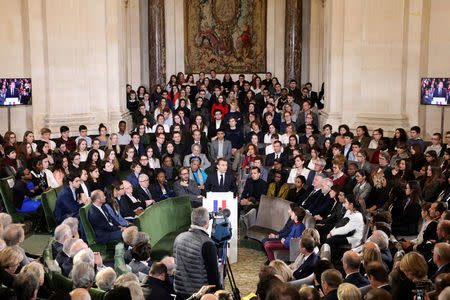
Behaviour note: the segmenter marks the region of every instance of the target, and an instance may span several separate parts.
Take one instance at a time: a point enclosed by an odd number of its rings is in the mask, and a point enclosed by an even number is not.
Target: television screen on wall
[[[0,95],[0,106],[23,105],[32,105],[32,91],[31,78],[0,78],[0,88],[1,86]]]
[[[450,95],[449,84],[450,78],[422,78],[421,83],[421,104],[428,105],[450,105]]]

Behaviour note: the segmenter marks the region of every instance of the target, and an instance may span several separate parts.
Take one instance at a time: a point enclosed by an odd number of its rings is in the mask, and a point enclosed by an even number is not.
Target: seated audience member
[[[243,146],[244,142],[244,136],[241,129],[237,126],[237,122],[235,118],[236,117],[230,117],[228,121],[228,127],[226,131],[225,130],[225,135],[226,139],[230,141],[232,146],[232,154],[234,155],[235,152]]]
[[[121,182],[115,182],[114,184],[105,188],[104,192],[106,197],[106,201],[104,205],[110,216],[121,226],[128,227],[130,224],[122,215],[120,211],[120,207],[119,205],[120,201],[118,197],[114,197],[115,191],[121,187],[119,186],[123,186]],[[116,193],[116,195],[118,194],[120,193]]]
[[[87,127],[84,125],[80,125],[79,127],[79,131],[80,135],[75,139],[75,143],[78,144],[80,139],[84,139],[87,143],[87,147],[90,148],[92,143],[92,139],[87,135]]]
[[[161,201],[170,198],[175,197],[175,194],[173,190],[168,187],[167,183],[166,174],[164,170],[161,170],[157,172],[155,188],[154,189],[156,193],[155,197],[157,201]]]
[[[416,252],[410,252],[405,255],[401,260],[399,266],[400,269],[413,284],[415,290],[420,289],[430,292],[434,288],[432,282],[428,279],[427,274],[428,270],[428,266],[424,258],[420,253]],[[402,292],[402,297],[406,299],[412,299],[412,297],[406,297],[412,294],[412,290]],[[394,290],[394,285],[398,284],[397,280],[392,280],[392,290]],[[394,300],[396,295],[393,295]]]
[[[174,298],[171,295],[171,290],[166,283],[166,279],[168,275],[168,271],[166,265],[161,262],[157,262],[152,265],[149,272],[147,272],[148,276],[143,283],[143,287],[148,288],[151,290],[150,294],[148,295],[148,299],[153,299],[170,300]]]
[[[88,248],[88,246],[83,240],[79,239],[77,239],[72,245],[70,248],[69,253],[69,258],[63,262],[63,264],[58,266],[61,268],[61,272],[65,277],[69,277],[70,272],[72,271],[73,265],[73,260],[76,254],[80,252],[82,250]]]
[[[300,204],[303,208],[308,209],[312,205],[317,202],[321,201],[324,196],[321,189],[322,187],[322,182],[325,178],[320,175],[318,175],[314,177],[313,185],[313,189],[305,199]]]
[[[266,182],[260,178],[261,173],[259,167],[251,167],[251,176],[246,180],[239,205],[242,211],[246,213],[253,208],[258,208],[260,199],[262,195],[266,194],[268,186]]]
[[[314,269],[314,266],[319,258],[314,251],[316,245],[316,241],[312,237],[308,236],[302,236],[299,243],[299,248],[300,252],[303,256],[303,260],[299,267],[294,271],[293,275],[296,280],[300,279],[305,278],[312,274]]]
[[[229,162],[232,156],[232,145],[230,141],[225,139],[225,131],[222,129],[218,129],[216,134],[217,138],[217,139],[211,141],[210,151],[210,155],[213,162],[217,163],[217,162],[219,158],[223,158],[227,160]]]
[[[240,165],[241,168],[244,168],[251,169],[254,163],[254,161],[258,154],[258,149],[256,145],[252,144],[248,144],[245,148],[243,152],[244,156],[241,164]]]
[[[79,232],[78,234],[79,226],[79,220],[76,218],[72,217],[68,217],[61,223],[70,227],[72,235],[71,237],[75,238],[79,238]]]
[[[372,187],[368,180],[369,178],[370,173],[367,173],[365,170],[361,169],[355,173],[355,178],[357,183],[353,189],[353,195],[355,199],[359,202],[362,207],[363,211],[365,211],[366,207],[366,202],[369,198],[372,188]]]
[[[130,144],[131,140],[131,137],[127,131],[126,133],[126,128],[127,126],[125,121],[121,120],[118,125],[119,131],[117,134],[118,141],[118,145],[126,145]]]
[[[337,300],[338,298],[337,293],[339,285],[343,282],[343,279],[341,274],[338,270],[334,269],[329,269],[324,271],[321,275],[321,279],[322,291],[324,295],[325,296],[320,299],[323,300]]]
[[[120,196],[119,202],[119,206],[122,216],[126,219],[131,220],[135,218],[147,207],[147,202],[149,206],[150,204],[155,202],[154,200],[150,201],[151,195],[144,194],[144,190],[141,186],[134,191],[132,185],[127,181],[123,181],[122,185],[118,185],[112,184],[115,186],[113,191],[116,196],[116,200]],[[148,176],[144,174],[140,174],[141,180],[145,180],[148,181]],[[147,183],[141,182],[143,186]],[[140,199],[140,197],[144,199]]]
[[[310,286],[303,285],[300,289],[299,291],[300,299],[303,300],[320,300],[320,298],[321,298],[318,290]]]
[[[60,133],[61,135],[57,142],[64,143],[66,147],[67,150],[70,151],[74,150],[76,148],[76,144],[75,139],[71,138],[70,135],[70,128],[64,125],[60,127]]]
[[[93,191],[97,189],[102,190],[106,187],[105,186],[101,180],[100,175],[99,167],[95,165],[92,165],[87,168],[88,178],[85,184],[89,192],[89,194]]]
[[[419,221],[421,208],[420,207],[421,198],[420,191],[420,185],[415,181],[410,181],[405,185],[403,184],[398,186],[397,194],[398,196],[395,200],[391,212],[393,217],[392,228],[392,233],[395,235],[413,235],[417,234],[418,222]]]
[[[210,167],[211,165],[205,154],[201,153],[201,146],[198,144],[193,143],[191,147],[192,153],[185,156],[184,158],[183,165],[187,167],[188,166],[190,165],[190,159],[193,157],[199,157],[201,161],[200,169],[204,170]]]
[[[407,149],[408,151],[406,144],[402,143],[398,143],[396,146],[397,152],[391,157],[390,164],[391,167],[394,167],[398,160],[403,159],[409,159],[409,155]]]
[[[361,242],[363,232],[364,224],[364,220],[361,212],[360,211],[361,208],[359,203],[352,195],[348,195],[344,202],[344,206],[347,210],[344,216],[335,226],[330,232],[327,236],[327,240],[326,243],[329,244],[331,249],[336,249],[342,245],[346,245],[350,244],[352,248],[358,246]]]
[[[168,156],[169,157],[173,160],[173,165],[178,168],[182,166],[182,154],[178,153],[175,151],[175,147],[173,142],[169,142],[165,145],[166,147],[166,153],[163,157],[163,162],[164,160],[164,158]]]
[[[375,262],[371,262],[366,266],[365,270],[368,278],[368,280],[372,288],[378,288],[386,290],[387,292],[391,292],[391,287],[389,284],[389,280],[388,271],[383,263],[378,262],[374,261]]]
[[[359,169],[361,170],[365,170],[367,174],[371,174],[373,167],[373,165],[368,161],[369,157],[367,151],[363,150],[360,150],[356,157],[358,161]]]
[[[195,180],[191,179],[189,175],[189,168],[185,167],[181,167],[179,173],[180,179],[174,183],[173,189],[176,196],[183,196],[187,195],[189,196],[192,208],[201,207],[203,202],[202,200],[203,196],[202,196],[197,184]]]
[[[52,256],[54,260],[60,252],[62,251],[65,240],[72,238],[72,234],[71,230],[69,226],[64,224],[60,224],[62,225],[57,226],[54,231],[54,237],[55,241],[52,245]]]
[[[131,252],[132,247],[136,244],[137,237],[139,232],[137,227],[135,226],[128,226],[122,233],[122,238],[126,247],[124,256],[125,262],[126,264],[130,263],[132,259]]]
[[[68,184],[59,194],[56,203],[54,213],[55,218],[58,224],[62,223],[67,217],[79,217],[79,210],[84,204],[79,202],[79,194],[77,190],[80,188],[81,181],[79,176],[72,174],[66,176]]]
[[[0,175],[2,179],[3,178],[16,175],[16,171],[18,168],[18,164],[16,159],[17,155],[16,148],[13,146],[7,146],[4,150],[4,155],[5,155],[1,163],[0,169],[1,169]]]
[[[119,179],[114,169],[114,164],[109,161],[103,161],[102,164],[102,170],[100,174],[101,181],[106,185],[104,186],[110,185],[115,181],[116,181]]]
[[[65,239],[62,250],[58,253],[56,257],[53,257],[61,268],[63,268],[62,267],[66,261],[70,259],[70,250],[73,245],[79,239],[74,238],[70,238],[66,240]]]
[[[280,278],[281,277],[283,281],[284,282],[288,282],[292,280],[293,278],[293,272],[284,261],[280,260],[277,259],[270,262],[269,265],[275,268]]]
[[[139,179],[138,181],[139,175],[140,175],[142,170],[142,166],[137,162],[133,162],[131,165],[131,172],[128,176],[127,174],[126,180],[132,184],[133,188],[135,188],[139,186]]]
[[[431,278],[432,279],[434,279],[441,274],[448,273],[450,273],[450,245],[442,242],[440,243],[435,244],[433,254],[433,261],[434,263],[437,267],[438,268]]]
[[[40,130],[41,136],[41,140],[45,142],[49,145],[50,150],[54,150],[56,147],[56,143],[50,139],[52,131],[48,128],[43,128]]]
[[[237,191],[236,181],[234,175],[231,171],[228,171],[228,163],[224,158],[219,158],[217,166],[217,171],[211,172],[210,176],[208,176],[206,180],[205,187],[206,192],[233,192],[235,195]]]
[[[73,286],[76,288],[81,288],[88,289],[92,286],[94,282],[95,276],[94,265],[93,267],[90,263],[84,262],[78,262],[80,263],[74,265],[71,274],[71,278],[73,282]]]
[[[39,231],[44,230],[45,225],[45,221],[42,220],[43,216],[43,210],[41,206],[41,201],[34,200],[30,199],[38,195],[37,191],[41,189],[33,185],[31,181],[31,174],[28,169],[18,168],[16,175],[16,179],[14,185],[12,189],[14,202],[15,207],[17,211],[26,213],[27,212],[37,212],[37,215],[35,219],[35,229]]]
[[[178,168],[175,167],[173,158],[167,154],[165,154],[162,159],[162,169],[165,173],[165,177],[167,181],[169,181],[171,183],[178,179]]]
[[[213,111],[214,116],[213,119],[208,128],[208,138],[212,140],[214,140],[217,135],[217,131],[221,130],[225,133],[225,127],[227,126],[227,122],[222,121],[222,111],[218,109],[217,109]]]
[[[133,163],[135,155],[135,150],[132,145],[127,145],[124,150],[120,162],[120,171],[129,171],[131,168],[131,164]]]
[[[425,148],[425,144],[421,137],[420,136],[421,128],[418,126],[412,126],[410,130],[410,137],[407,141],[408,150],[413,144],[419,144],[424,152]]]
[[[442,144],[441,146],[442,139],[442,135],[439,133],[434,133],[431,140],[432,144],[427,147],[424,152],[425,153],[426,153],[431,150],[435,151],[437,154],[437,156],[441,156],[442,155],[441,150],[442,152]]]
[[[263,158],[260,156],[256,156],[253,163],[253,167],[258,167],[260,170],[260,178],[265,181],[267,182],[268,176],[268,172],[265,168],[262,161],[263,161]]]
[[[47,174],[44,170],[49,167],[48,166],[48,158],[43,155],[39,155],[33,159],[32,163],[31,176],[32,174],[31,181],[35,188],[35,195],[37,196],[51,189],[47,178]],[[43,168],[45,164],[46,168]]]
[[[99,138],[95,138],[92,142],[92,146],[90,151],[89,152],[89,153],[93,151],[94,150],[98,152],[99,158],[101,160],[103,160],[105,156],[105,151],[99,148],[102,146],[100,141]]]
[[[306,178],[302,175],[300,175],[295,178],[294,187],[289,190],[286,200],[295,203],[299,205],[303,202],[312,190],[312,187],[307,186],[306,183]]]
[[[283,181],[286,181],[288,174],[287,170],[283,168],[283,165],[281,159],[275,159],[274,162],[273,166],[269,171],[267,177],[267,182],[270,183],[274,181],[275,172],[281,172]]]
[[[312,185],[313,183],[313,181],[316,175],[319,175],[323,177],[327,177],[330,175],[324,171],[325,165],[326,167],[326,161],[323,159],[321,158],[316,162],[314,164],[313,170],[308,174],[306,185]]]
[[[427,202],[431,202],[435,201],[438,197],[442,190],[440,176],[441,178],[441,171],[440,167],[436,166],[432,167],[433,166],[429,165],[426,168],[426,178],[423,187],[422,192],[423,200]]]
[[[22,272],[15,276],[13,284],[14,291],[16,295],[17,299],[37,299],[37,296],[40,285],[39,279],[34,273],[28,272]]]
[[[383,289],[373,288],[371,289],[370,289],[364,297],[365,300],[392,300],[392,294]]]
[[[132,138],[130,144],[133,147],[134,151],[134,158],[136,158],[140,155],[144,154],[145,152],[145,148],[143,144],[142,144],[140,140],[140,136],[138,132],[133,132],[131,136],[132,136]]]
[[[30,263],[31,259],[27,256],[24,250],[20,245],[22,244],[25,239],[25,235],[24,230],[22,224],[12,224],[7,227],[3,233],[3,239],[5,242],[7,246],[11,246],[16,248],[23,254],[23,258],[21,262],[21,266],[24,266]]]
[[[310,205],[308,209],[312,215],[316,218],[320,217],[323,218],[327,216],[332,207],[333,202],[334,202],[332,198],[336,196],[333,190],[332,195],[333,197],[330,196],[330,192],[333,185],[332,179],[326,178],[322,180],[321,191],[323,195],[320,199],[311,205]]]
[[[191,130],[192,134],[186,144],[188,152],[190,148],[191,152],[192,150],[192,146],[193,144],[197,144],[201,147],[200,152],[201,153],[207,155],[208,155],[208,149],[207,142],[206,140],[202,138],[201,131],[198,129],[195,129]]]
[[[284,226],[281,230],[275,233],[272,233],[268,235],[268,237],[263,239],[262,241],[262,245],[264,245],[266,241],[279,241],[283,238],[286,238],[290,233],[294,224],[294,223],[292,219],[293,210],[295,207],[299,207],[299,205],[295,203],[290,203],[289,208],[287,214],[288,212],[289,217]]]
[[[265,165],[268,167],[272,167],[274,164],[274,160],[279,159],[280,159],[284,167],[288,165],[288,158],[286,154],[284,154],[282,146],[282,143],[279,141],[275,141],[273,144],[274,152],[266,156]]]
[[[200,191],[203,196],[206,196],[205,184],[208,177],[208,175],[200,168],[201,160],[199,157],[191,157],[190,160],[189,178],[195,181],[197,184]]]
[[[297,177],[301,175],[304,176],[306,182],[306,180],[307,179],[310,172],[310,170],[303,166],[306,161],[306,159],[303,155],[299,155],[294,158],[294,165],[290,172],[289,177],[287,181],[288,184],[294,184]]]
[[[95,279],[95,282],[98,288],[102,290],[107,292],[113,289],[114,287],[114,283],[117,277],[116,273],[113,268],[109,267],[106,268],[101,270],[97,272]]]
[[[345,200],[345,196],[340,186],[333,185],[330,190],[328,197],[330,201],[328,205],[328,210],[327,214],[323,215],[315,215],[313,216],[316,222],[316,228],[319,232],[321,237],[321,241],[324,242],[326,236],[333,227],[334,227],[338,220],[342,218],[345,213],[345,209],[342,204]]]
[[[0,250],[0,277],[2,284],[7,287],[12,288],[15,275],[17,269],[20,265],[24,258],[24,256],[21,251],[17,248],[12,246],[8,246]]]
[[[149,242],[140,242],[135,244],[131,250],[132,260],[129,264],[133,273],[139,276],[139,272],[145,275],[149,274],[151,263],[150,257],[151,253],[151,246]]]
[[[343,156],[342,159],[336,157],[332,162],[333,163],[332,168],[332,174],[328,177],[332,180],[334,185],[339,185],[343,186],[345,183],[347,176],[344,172],[345,166],[345,159]]]
[[[344,280],[345,283],[350,283],[354,285],[359,288],[370,284],[367,278],[363,276],[360,272],[360,267],[361,261],[360,257],[356,252],[352,251],[348,251],[344,253],[342,260],[343,266],[346,276]]]
[[[407,252],[414,251],[412,250],[418,251],[422,251],[426,248],[426,244],[433,240],[437,240],[437,220],[431,216],[430,212],[432,204],[428,203],[423,203],[421,209],[421,216],[423,220],[423,223],[416,239],[410,240],[401,240],[399,241],[403,249]]]
[[[267,196],[271,197],[275,197],[279,198],[286,199],[289,191],[289,186],[283,179],[282,173],[279,171],[275,171],[274,176],[274,181],[269,184],[267,191]]]
[[[105,244],[110,241],[122,239],[122,233],[120,224],[113,218],[111,216],[104,205],[106,201],[106,197],[102,191],[97,190],[92,193],[91,197],[92,205],[89,210],[88,217],[91,224],[95,233],[97,242],[101,244]]]
[[[340,284],[337,291],[337,295],[339,300],[357,300],[361,299],[362,295],[360,290],[354,285],[350,283],[345,283]]]
[[[270,241],[266,241],[264,245],[265,250],[269,261],[274,260],[274,250],[289,249],[290,245],[290,241],[292,238],[301,237],[302,233],[305,228],[305,226],[302,222],[306,214],[305,210],[300,207],[295,207],[293,210],[293,214],[291,214],[291,218],[294,223],[291,230],[289,234],[286,238],[282,238],[281,240]]]

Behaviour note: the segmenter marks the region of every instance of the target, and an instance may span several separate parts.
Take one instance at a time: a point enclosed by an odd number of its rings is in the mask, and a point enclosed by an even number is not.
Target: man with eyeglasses
[[[202,206],[202,196],[199,188],[198,187],[197,182],[193,179],[189,179],[189,168],[185,167],[181,167],[179,175],[180,175],[180,179],[174,183],[174,186],[173,186],[176,196],[182,196],[187,195],[189,196],[192,208],[196,208]]]
[[[145,207],[147,207],[156,202],[157,201],[153,200],[153,196],[151,195],[156,195],[156,191],[151,192],[149,186],[149,177],[145,174],[140,174],[139,177],[139,186],[132,193],[134,197],[138,199],[142,202],[145,202]],[[128,186],[124,181],[125,191],[126,189],[126,194],[128,194],[128,192],[127,188],[130,188]]]
[[[444,147],[444,148],[449,149],[450,149],[450,131],[447,131],[446,133],[446,137],[447,143]]]
[[[431,150],[433,150],[438,154],[436,155],[441,156],[442,147],[441,143],[442,139],[442,135],[439,133],[434,133],[432,136],[432,145],[428,146],[425,151],[424,153],[426,153]]]

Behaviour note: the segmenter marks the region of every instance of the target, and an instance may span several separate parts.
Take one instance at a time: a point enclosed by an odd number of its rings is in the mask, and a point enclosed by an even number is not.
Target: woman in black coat
[[[406,185],[400,184],[397,188],[396,198],[393,204],[392,210],[391,212],[393,220],[392,225],[392,233],[395,235],[416,235],[418,231],[418,224],[421,214],[421,208],[419,203],[421,202],[421,191],[419,183],[416,181],[409,181]]]

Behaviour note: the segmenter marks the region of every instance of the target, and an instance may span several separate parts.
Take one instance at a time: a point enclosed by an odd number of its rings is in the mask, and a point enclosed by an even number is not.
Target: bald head
[[[360,257],[356,252],[349,250],[351,251],[346,251],[343,256],[343,266],[346,273],[347,274],[348,274],[360,271],[359,270],[360,265],[361,261]]]
[[[363,247],[364,249],[369,248],[371,248],[379,250],[379,249],[378,245],[373,242],[369,241],[365,243],[364,243]]]
[[[202,299],[200,300],[218,300],[218,299],[215,295],[211,294],[206,294],[200,298]]]
[[[86,289],[82,288],[78,288],[74,290],[70,293],[71,297],[71,300],[91,300],[90,294],[89,293]]]

